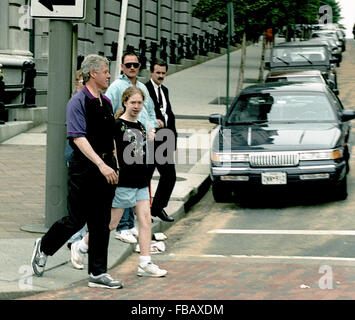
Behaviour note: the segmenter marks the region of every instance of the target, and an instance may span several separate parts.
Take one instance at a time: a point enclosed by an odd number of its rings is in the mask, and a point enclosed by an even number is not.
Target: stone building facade
[[[142,38],[146,41],[149,56],[150,42],[156,42],[159,48],[162,37],[169,43],[173,38],[177,42],[179,36],[190,37],[196,35],[217,34],[223,27],[218,23],[202,22],[191,15],[193,6],[198,0],[129,0],[128,5],[125,46],[130,45],[138,50]],[[49,21],[44,19],[30,19],[28,8],[30,0],[1,0],[0,5],[0,62],[10,60],[34,58],[33,59],[48,59],[48,35]],[[78,55],[86,55],[90,53],[97,53],[108,57],[112,56],[112,43],[117,42],[120,24],[121,6],[121,0],[87,0],[87,15],[85,21],[78,23]]]
[[[168,72],[173,72],[175,66],[181,66],[182,60],[195,60],[209,52],[219,53],[224,26],[216,22],[203,22],[193,17],[191,13],[198,0],[128,0],[128,7],[124,48],[131,47],[143,57],[142,73],[148,75],[147,68],[152,57],[159,57],[165,59],[172,66]],[[5,74],[5,91],[1,92],[4,85],[0,86],[0,118],[8,118],[8,120],[19,119],[19,115],[9,116],[3,114],[17,106],[24,107],[43,106],[47,104],[49,36],[49,19],[31,19],[29,12],[30,0],[0,0],[0,63]],[[110,66],[112,74],[115,67],[115,63],[120,24],[122,0],[86,0],[86,20],[73,22],[73,32],[75,40],[73,44],[73,54],[79,65],[82,58],[88,54],[94,53],[106,56],[112,62]],[[24,68],[25,61],[31,62]],[[25,89],[26,83],[31,87]],[[34,80],[29,78],[35,74]],[[30,69],[35,68],[36,72]]]

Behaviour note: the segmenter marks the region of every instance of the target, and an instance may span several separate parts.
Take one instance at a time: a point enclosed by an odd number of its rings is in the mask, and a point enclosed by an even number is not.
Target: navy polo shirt
[[[99,100],[91,94],[86,85],[82,90],[73,96],[68,102],[66,111],[67,123],[67,137],[69,138],[70,144],[75,150],[75,146],[72,142],[72,138],[81,137],[86,137],[93,148],[96,152],[110,152],[113,150],[114,128],[114,119],[111,102],[105,95],[101,95],[103,105],[101,107]]]

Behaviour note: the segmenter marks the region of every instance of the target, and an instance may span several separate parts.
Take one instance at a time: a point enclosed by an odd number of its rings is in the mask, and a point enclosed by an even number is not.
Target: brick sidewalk
[[[33,234],[21,231],[20,226],[27,224],[44,224],[45,200],[45,146],[39,146],[4,145],[0,143],[0,172],[1,176],[0,181],[0,214],[1,218],[0,225],[0,238],[34,238]]]
[[[354,267],[342,266],[333,266],[326,272],[332,271],[332,281],[328,283],[324,279],[325,273],[320,273],[319,265],[263,263],[230,261],[214,259],[176,259],[165,256],[153,257],[154,261],[169,270],[167,277],[158,279],[150,278],[141,278],[136,276],[137,260],[137,255],[133,255],[121,266],[110,271],[112,276],[120,279],[126,284],[122,290],[110,290],[104,289],[94,290],[87,287],[87,281],[81,282],[76,286],[61,290],[48,292],[23,299],[28,300],[50,300],[54,299],[75,300],[79,299],[100,300],[231,300],[353,300],[355,296],[355,286]],[[323,285],[324,290],[320,288],[319,280]],[[306,288],[301,288],[302,284]]]

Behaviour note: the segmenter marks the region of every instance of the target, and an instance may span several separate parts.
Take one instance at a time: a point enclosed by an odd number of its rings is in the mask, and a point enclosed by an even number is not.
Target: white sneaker
[[[119,230],[121,231],[116,231],[115,236],[115,238],[124,242],[129,243],[133,243],[133,244],[137,243],[137,240],[130,231],[131,230]]]
[[[162,277],[166,275],[167,274],[167,270],[161,269],[156,265],[151,262],[148,262],[145,266],[139,265],[137,274],[138,276],[157,277]]]
[[[41,242],[41,238],[37,238],[35,242],[35,245],[33,253],[31,260],[31,264],[33,273],[34,274],[39,277],[43,275],[44,269],[47,259],[47,255],[40,251]]]
[[[137,239],[139,234],[138,232],[138,229],[135,227],[131,228],[133,229],[129,229],[129,230],[133,236],[135,236]]]
[[[79,241],[72,243],[71,248],[71,261],[74,268],[77,269],[81,270],[84,269],[84,255],[85,253],[80,250],[79,245]]]
[[[88,286],[92,288],[104,288],[115,289],[119,289],[123,288],[123,284],[122,282],[118,280],[114,280],[109,274],[105,273],[97,276],[93,276],[92,274],[89,275],[89,279]]]

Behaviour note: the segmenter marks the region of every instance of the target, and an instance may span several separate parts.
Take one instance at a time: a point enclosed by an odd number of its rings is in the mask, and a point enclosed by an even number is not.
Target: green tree
[[[260,25],[261,12],[265,9],[265,6],[272,0],[261,0],[257,1],[253,0],[232,0],[234,17],[234,27],[235,39],[242,42],[242,50],[240,67],[239,78],[236,91],[237,94],[242,89],[244,77],[244,71],[246,51],[246,40],[255,39],[262,33]],[[199,18],[203,21],[217,21],[223,24],[227,23],[228,16],[227,7],[227,1],[219,0],[199,0],[192,13],[192,15]]]
[[[234,12],[234,28],[235,38],[237,41],[242,43],[242,50],[240,67],[239,80],[237,86],[236,93],[238,94],[242,88],[244,77],[244,71],[246,51],[246,40],[255,40],[264,33],[266,29],[270,27],[281,26],[287,19],[287,13],[289,8],[290,0],[232,0]],[[223,0],[199,0],[192,12],[193,16],[200,18],[203,21],[217,21],[224,25],[227,21],[228,14],[227,11],[227,1]],[[262,58],[261,66],[263,67],[264,63]],[[263,53],[261,57],[265,57]]]
[[[244,65],[246,49],[245,45],[247,40],[256,40],[269,28],[273,28],[274,31],[284,26],[287,26],[287,39],[291,38],[292,25],[297,24],[311,24],[318,23],[320,16],[319,12],[321,5],[328,5],[332,8],[333,18],[333,22],[336,23],[341,19],[340,12],[340,6],[337,0],[236,0],[232,0],[234,11],[234,26],[235,38],[238,42],[242,41],[242,50],[239,81],[237,87],[237,94],[241,89],[243,84],[244,74]],[[227,4],[228,0],[199,0],[194,7],[192,14],[203,21],[217,21],[223,24],[227,24]],[[259,81],[263,77],[263,60],[265,49],[263,44],[259,74]]]

